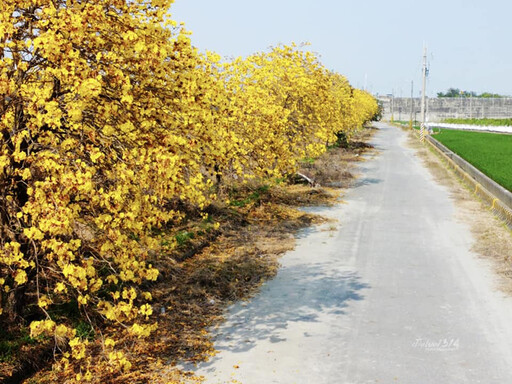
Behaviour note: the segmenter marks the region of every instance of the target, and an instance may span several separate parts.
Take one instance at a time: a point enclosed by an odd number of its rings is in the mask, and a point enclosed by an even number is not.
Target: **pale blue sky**
[[[311,49],[321,55],[321,60],[326,67],[345,75],[354,86],[362,88],[366,85],[369,92],[409,96],[412,79],[417,97],[420,88],[423,41],[429,49],[430,74],[427,95],[432,96],[451,87],[480,92],[487,91],[512,95],[512,0],[432,0],[428,1],[398,0],[352,0],[348,1],[320,0],[176,0],[171,9],[172,19],[185,22],[186,28],[193,32],[192,41],[200,50],[210,49],[224,56],[244,56],[280,43],[311,42]]]

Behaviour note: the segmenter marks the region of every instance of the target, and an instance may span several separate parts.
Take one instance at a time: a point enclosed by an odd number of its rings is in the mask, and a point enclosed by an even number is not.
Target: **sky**
[[[431,0],[427,1],[401,0],[251,0],[176,0],[171,9],[172,20],[186,23],[185,28],[192,32],[192,43],[201,51],[212,50],[226,57],[246,56],[279,44],[308,42],[312,51],[318,53],[324,66],[346,76],[352,85],[379,95],[392,94],[397,97],[410,97],[412,80],[414,97],[420,96],[423,48],[426,44],[429,75],[427,82],[427,95],[432,98],[439,92],[444,92],[450,87],[479,93],[488,92],[512,95],[512,31],[510,19],[512,12],[512,0]]]

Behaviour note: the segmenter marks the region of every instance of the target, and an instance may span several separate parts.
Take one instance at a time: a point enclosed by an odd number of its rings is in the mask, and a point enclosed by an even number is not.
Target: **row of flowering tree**
[[[344,77],[325,69],[314,54],[294,46],[281,46],[251,56],[223,62],[215,53],[198,54],[185,31],[167,16],[172,0],[3,0],[0,14],[0,323],[3,328],[29,327],[32,338],[54,339],[64,361],[87,359],[87,344],[65,316],[54,316],[56,306],[73,306],[78,314],[93,325],[109,323],[131,337],[145,337],[158,326],[152,315],[151,294],[141,288],[145,282],[157,279],[159,272],[153,265],[161,244],[158,229],[178,223],[183,215],[176,200],[203,209],[211,203],[221,185],[252,178],[271,178],[293,173],[300,158],[319,156],[341,131],[348,136],[378,112],[376,101],[368,93],[352,88]],[[130,363],[116,347],[114,338],[102,340],[111,369],[129,369]]]

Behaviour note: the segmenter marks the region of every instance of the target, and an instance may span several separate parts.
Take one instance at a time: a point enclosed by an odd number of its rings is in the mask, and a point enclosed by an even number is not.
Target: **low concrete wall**
[[[447,118],[508,118],[512,117],[512,98],[427,98],[427,115],[428,121],[435,122],[439,122]],[[413,115],[413,120],[421,120],[421,99],[417,98],[412,99],[408,98],[399,98],[386,96],[377,98],[383,105],[384,110],[383,117],[386,120],[390,120],[392,115],[394,120],[409,120],[412,105]]]

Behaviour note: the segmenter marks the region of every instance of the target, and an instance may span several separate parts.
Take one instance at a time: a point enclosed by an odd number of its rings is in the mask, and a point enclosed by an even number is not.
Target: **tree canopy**
[[[436,96],[440,98],[447,97],[445,98],[462,97],[466,97],[487,98],[498,98],[507,97],[507,96],[489,92],[484,92],[480,94],[472,91],[465,91],[458,88],[450,88],[445,92],[438,92]]]
[[[215,53],[200,54],[192,45],[188,33],[168,16],[171,0],[4,0],[0,14],[0,323],[4,328],[27,327],[35,340],[54,340],[64,369],[72,361],[88,362],[88,340],[77,333],[75,321],[61,312],[64,307],[95,328],[109,326],[118,334],[135,339],[148,336],[157,326],[146,285],[160,276],[155,264],[160,253],[173,251],[177,240],[163,238],[163,230],[178,226],[184,215],[182,207],[189,204],[201,211],[217,198],[222,183],[280,176],[293,173],[301,159],[320,155],[339,132],[353,133],[378,112],[375,98],[363,91],[352,88],[344,76],[326,70],[316,56],[293,45],[281,46],[246,57],[223,62]],[[106,355],[105,364],[112,370],[129,370],[130,362],[116,347],[115,337],[106,336],[100,341]]]

